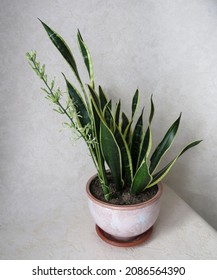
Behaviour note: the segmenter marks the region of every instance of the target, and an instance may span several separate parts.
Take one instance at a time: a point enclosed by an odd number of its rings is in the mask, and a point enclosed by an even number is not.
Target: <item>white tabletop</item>
[[[4,203],[5,214],[1,215],[0,242],[0,259],[115,259],[217,259],[217,232],[208,224],[177,195],[174,192],[171,188],[165,186],[163,195],[161,212],[156,224],[155,224],[153,233],[149,240],[137,247],[125,248],[114,247],[102,241],[97,235],[95,231],[95,226],[88,210],[84,190],[81,197],[75,191],[71,192],[68,188],[62,191],[61,186],[53,185],[42,191],[41,187],[30,188],[30,190],[24,189],[16,190],[13,195],[8,196],[6,192],[1,198]]]

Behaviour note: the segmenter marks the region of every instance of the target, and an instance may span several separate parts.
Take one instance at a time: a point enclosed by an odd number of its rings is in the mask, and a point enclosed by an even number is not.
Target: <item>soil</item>
[[[116,205],[131,205],[141,203],[149,200],[153,197],[154,197],[158,190],[158,186],[156,185],[152,187],[145,190],[145,191],[138,194],[137,195],[130,193],[129,188],[125,188],[123,193],[116,193],[115,190],[115,186],[112,180],[111,176],[108,176],[109,188],[111,192],[112,196],[111,200],[110,201],[106,201],[104,197],[101,185],[99,180],[97,176],[91,183],[90,188],[91,193],[98,199],[105,202]]]

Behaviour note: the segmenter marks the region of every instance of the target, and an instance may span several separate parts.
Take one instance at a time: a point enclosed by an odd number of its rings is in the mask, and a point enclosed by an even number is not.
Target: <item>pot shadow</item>
[[[154,230],[151,239],[155,239],[158,235],[158,234],[162,234],[162,229],[165,234],[171,234],[171,232],[175,232],[177,228],[186,226],[188,218],[192,223],[191,218],[192,218],[191,211],[195,212],[195,210],[189,206],[185,200],[178,195],[176,191],[177,187],[175,186],[177,181],[179,186],[184,185],[188,182],[188,178],[190,174],[188,166],[180,164],[175,168],[178,170],[174,170],[173,176],[171,176],[163,182],[164,186],[163,193],[161,201],[161,208],[159,216],[154,226]]]

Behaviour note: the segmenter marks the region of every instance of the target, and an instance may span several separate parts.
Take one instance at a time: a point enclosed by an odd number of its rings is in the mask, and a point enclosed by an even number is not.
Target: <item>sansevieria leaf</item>
[[[112,113],[110,109],[109,102],[108,103],[105,107],[103,111],[104,121],[105,119],[106,123],[111,131],[114,132],[114,121]]]
[[[181,113],[180,116],[178,118],[172,125],[166,133],[163,139],[157,147],[155,151],[153,153],[150,159],[151,164],[150,165],[150,173],[152,174],[158,165],[160,161],[164,155],[170,148],[176,135],[179,125],[181,117]]]
[[[155,111],[153,99],[153,95],[151,95],[151,108],[149,118],[149,124],[151,124],[154,114]]]
[[[112,100],[109,100],[107,104],[105,105],[108,106],[109,109],[112,110]]]
[[[199,141],[195,141],[187,145],[174,159],[161,170],[157,173],[154,176],[153,174],[153,179],[151,183],[146,187],[149,188],[153,186],[159,182],[165,177],[177,160],[184,152],[193,147],[199,144],[202,140],[197,140]]]
[[[84,60],[84,62],[88,71],[89,77],[90,77],[91,85],[94,89],[94,81],[93,66],[91,56],[89,51],[88,48],[84,42],[80,32],[78,29],[77,38],[80,49],[81,52]]]
[[[126,186],[131,186],[133,175],[133,170],[132,161],[129,148],[119,128],[116,125],[115,134],[115,138],[119,146],[121,152],[123,172],[123,178]]]
[[[150,174],[149,169],[147,164],[146,159],[144,159],[140,166],[137,170],[135,176],[134,176],[131,189],[132,193],[136,194],[143,191],[151,181],[152,180],[152,176]]]
[[[76,113],[82,127],[84,127],[91,122],[90,121],[89,115],[84,102],[80,94],[76,88],[67,80],[65,76],[64,76],[66,83],[69,95],[72,101],[72,103],[76,111]]]
[[[97,140],[99,144],[99,148],[100,146],[100,125],[101,121],[105,122],[104,118],[103,113],[100,109],[100,106],[98,97],[93,89],[88,84],[89,91],[90,89],[91,96],[90,101],[91,99],[91,103],[93,114],[93,122],[95,123],[96,131],[95,131],[97,136]]]
[[[119,100],[120,101],[116,104],[115,113],[115,122],[117,125],[118,126],[119,126],[120,114],[121,105],[121,101]]]
[[[148,127],[143,137],[142,143],[140,149],[139,159],[137,165],[138,167],[146,156],[146,158],[147,158],[151,148],[152,144],[152,139],[151,128],[149,124]]]
[[[134,116],[137,108],[138,107],[139,99],[139,93],[138,89],[137,89],[134,95],[132,102],[132,120]]]
[[[117,190],[121,190],[123,185],[122,182],[122,166],[121,153],[117,143],[113,134],[106,124],[103,117],[102,112],[100,112],[99,104],[97,105],[95,101],[99,100],[98,99],[93,89],[92,91],[90,86],[89,85],[89,90],[91,91],[93,95],[91,95],[91,101],[94,119],[96,129],[95,132],[98,138],[98,134],[99,132],[99,136],[98,141],[99,145],[97,145],[96,150],[100,149],[101,150],[96,152],[99,153],[99,157],[98,155],[99,160],[103,162],[102,166],[104,170],[104,161],[102,161],[101,156],[101,152],[105,160],[111,171],[111,174]]]
[[[124,132],[124,137],[126,141],[127,142],[129,147],[131,147],[131,143],[132,139],[131,140],[132,136],[131,138],[132,134],[131,136],[132,132],[131,134],[131,129],[133,121],[132,119],[127,126]]]
[[[138,160],[139,158],[140,147],[142,143],[143,127],[143,113],[144,109],[143,109],[139,118],[135,126],[132,139],[131,152],[132,159],[133,165],[133,171],[135,175]]]
[[[47,25],[44,22],[39,19],[47,33],[50,39],[68,63],[72,69],[76,77],[81,84],[81,80],[80,78],[75,60],[70,49],[64,40],[58,33],[53,30]]]
[[[106,162],[110,168],[112,177],[115,184],[116,190],[119,191],[121,190],[123,185],[122,180],[122,169],[121,152],[113,134],[104,122],[104,121],[101,120],[100,127],[100,141],[102,152]]]
[[[91,115],[93,115],[93,119],[92,122],[94,126],[95,130],[95,133],[96,139],[99,143],[100,129],[100,119],[99,114],[101,114],[97,111],[96,106],[94,103],[93,99],[91,99],[91,106],[93,114]]]
[[[101,109],[103,111],[104,108],[108,102],[107,98],[104,92],[101,87],[100,85],[99,87],[99,97]]]
[[[94,89],[89,85],[88,84],[88,88],[91,95],[91,97],[94,101],[96,105],[98,110],[101,111],[100,108],[100,102],[99,97]]]
[[[100,178],[103,191],[105,199],[108,200],[110,195],[109,192],[107,176],[106,177],[105,163],[104,159],[102,155],[102,152],[99,145],[100,141],[100,114],[96,105],[93,99],[91,99],[91,106],[93,114],[92,113],[93,119],[91,119],[93,128],[93,131],[96,138],[96,142],[94,146],[94,152],[96,156],[96,158],[98,169],[98,174]]]
[[[147,159],[148,157],[152,147],[152,137],[151,124],[154,114],[154,105],[153,100],[151,95],[151,107],[149,116],[149,120],[148,127],[143,137],[143,139],[140,151],[139,161],[137,166],[139,166],[143,160],[145,156]]]
[[[124,112],[122,112],[122,117],[121,130],[123,134],[124,132],[127,127],[129,123],[129,119],[128,118]]]

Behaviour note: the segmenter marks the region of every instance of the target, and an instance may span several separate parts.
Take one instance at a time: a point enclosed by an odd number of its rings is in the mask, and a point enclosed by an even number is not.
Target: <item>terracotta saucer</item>
[[[129,247],[136,246],[146,241],[150,236],[153,230],[153,226],[145,232],[138,236],[137,236],[133,239],[132,239],[125,241],[115,239],[114,237],[104,231],[97,225],[96,226],[96,231],[99,237],[104,241],[114,246],[123,247]]]

